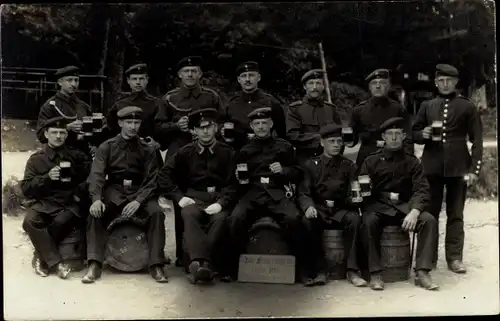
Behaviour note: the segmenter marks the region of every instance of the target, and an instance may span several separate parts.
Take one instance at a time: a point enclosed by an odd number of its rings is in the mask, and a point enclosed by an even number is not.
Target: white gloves
[[[205,212],[210,215],[213,215],[221,212],[222,208],[220,204],[218,203],[214,203],[212,204],[206,208],[205,207]]]
[[[192,199],[188,197],[182,197],[180,201],[178,203],[181,208],[183,208],[189,205],[195,204],[195,201]]]

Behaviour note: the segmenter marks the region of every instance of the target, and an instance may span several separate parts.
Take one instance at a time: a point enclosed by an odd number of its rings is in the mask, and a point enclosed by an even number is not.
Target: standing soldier
[[[299,186],[299,204],[305,215],[304,223],[306,227],[308,244],[306,251],[308,258],[304,259],[308,268],[305,272],[305,286],[324,285],[327,280],[327,264],[323,247],[323,233],[324,229],[339,227],[344,231],[344,237],[347,262],[347,279],[354,285],[360,287],[366,285],[366,281],[360,277],[357,256],[358,233],[361,225],[361,218],[355,205],[351,202],[350,191],[351,182],[357,180],[356,175],[357,170],[355,164],[350,160],[340,155],[343,145],[341,126],[333,123],[320,128],[321,142],[323,153],[319,159],[306,161],[304,168],[304,179]]]
[[[468,177],[470,185],[476,183],[480,172],[483,149],[483,132],[481,118],[474,104],[468,99],[456,93],[459,73],[455,67],[445,64],[436,65],[435,84],[439,92],[436,98],[423,102],[418,112],[413,128],[413,132],[416,142],[425,145],[422,157],[424,170],[430,185],[431,197],[430,211],[438,220],[443,198],[443,190],[446,186],[446,209],[447,217],[445,246],[446,258],[449,269],[456,273],[466,273],[466,268],[463,263],[464,229],[463,214],[467,188],[467,182],[463,179]],[[472,143],[472,157],[468,152],[466,136]],[[433,264],[437,264],[438,254],[438,248],[436,243]]]
[[[306,93],[302,100],[296,101],[290,104],[287,116],[287,135],[289,140],[296,149],[297,156],[301,165],[307,160],[321,155],[322,151],[319,132],[320,128],[325,125],[334,123],[341,124],[341,118],[336,106],[325,101],[323,95],[325,87],[322,69],[313,69],[304,74],[301,81]]]
[[[177,65],[178,75],[181,81],[181,86],[170,91],[162,97],[155,120],[155,132],[163,150],[168,149],[165,161],[173,155],[183,146],[193,141],[193,136],[188,127],[188,116],[190,112],[207,108],[215,108],[221,115],[221,103],[219,95],[213,90],[200,85],[200,80],[203,74],[201,69],[202,61],[201,57],[195,56],[191,56],[182,59]],[[182,242],[183,224],[179,206],[174,201],[175,221],[176,247],[176,266],[182,266]]]
[[[406,110],[402,107],[400,103],[387,97],[388,93],[391,86],[389,70],[385,69],[377,69],[367,76],[365,80],[367,81],[372,97],[356,106],[352,113],[350,126],[353,130],[354,136],[354,142],[345,144],[348,148],[356,145],[359,139],[361,142],[356,162],[359,169],[367,155],[372,153],[383,147],[384,141],[382,140],[379,128],[382,123],[388,119],[394,117],[402,117],[405,121],[405,130],[408,134],[404,143],[404,147],[407,153],[414,154],[414,148],[411,136],[411,120]]]
[[[402,146],[406,135],[403,128],[407,125],[402,117],[395,117],[389,119],[381,125],[380,130],[385,143],[383,149],[368,156],[362,165],[360,175],[369,177],[372,185],[371,195],[363,199],[363,221],[361,229],[361,236],[368,259],[368,267],[370,274],[370,285],[373,290],[384,290],[384,283],[381,275],[382,269],[380,251],[380,243],[383,227],[389,225],[400,225],[404,231],[418,232],[418,243],[416,251],[415,284],[429,290],[436,290],[439,286],[433,282],[429,274],[432,269],[432,259],[433,251],[437,241],[438,227],[438,222],[431,214],[425,211],[430,199],[428,182],[423,174],[422,163],[412,154],[406,153]]]
[[[218,114],[216,109],[202,109],[192,112],[189,116],[189,127],[196,132],[198,140],[183,147],[167,161],[166,165],[160,171],[158,181],[161,192],[171,197],[180,206],[185,229],[184,233],[185,249],[190,258],[189,271],[189,281],[196,284],[197,279],[204,282],[211,281],[213,276],[212,263],[221,274],[224,281],[226,277],[225,267],[218,265],[215,259],[222,256],[223,250],[220,246],[221,237],[224,230],[228,207],[231,196],[226,194],[231,188],[229,181],[232,175],[234,152],[230,146],[216,140]]]
[[[89,190],[92,203],[87,224],[87,257],[89,264],[88,270],[81,282],[86,283],[92,283],[101,276],[101,269],[104,258],[104,254],[107,229],[111,221],[118,217],[144,222],[148,230],[147,234],[149,250],[149,264],[151,277],[158,282],[168,282],[163,270],[165,259],[164,253],[165,239],[165,218],[155,196],[155,191],[157,187],[156,176],[159,168],[154,148],[142,141],[138,136],[143,112],[140,107],[130,106],[117,111],[118,123],[121,128],[121,133],[101,144],[97,150],[89,178]]]
[[[67,66],[56,71],[55,76],[60,89],[55,95],[47,100],[41,108],[39,113],[37,127],[37,137],[41,143],[47,143],[43,128],[44,123],[49,119],[57,117],[62,117],[73,120],[67,125],[68,135],[66,142],[67,145],[77,148],[90,156],[95,150],[97,136],[92,136],[90,139],[82,133],[83,122],[82,118],[86,116],[92,116],[91,107],[77,97],[76,92],[79,85],[79,68],[75,66]]]
[[[29,207],[23,222],[23,228],[28,234],[33,244],[35,251],[32,265],[38,275],[47,276],[50,268],[56,267],[58,276],[63,279],[67,278],[71,268],[64,262],[58,249],[59,243],[71,232],[73,228],[81,223],[82,213],[75,197],[82,189],[86,188],[85,181],[89,173],[91,160],[87,155],[77,149],[66,146],[65,141],[68,135],[67,124],[71,121],[62,117],[49,119],[40,127],[48,143],[41,150],[31,155],[26,165],[24,177],[21,183],[21,188],[25,196],[36,201]]]
[[[238,82],[242,89],[235,96],[231,97],[225,109],[226,114],[224,118],[225,122],[224,127],[220,130],[225,141],[237,150],[241,149],[248,141],[248,139],[254,135],[249,125],[248,114],[254,110],[259,108],[268,107],[272,108],[272,114],[275,134],[281,138],[286,139],[286,128],[284,108],[276,98],[258,88],[258,84],[261,79],[258,63],[253,61],[248,61],[238,66],[236,71]],[[234,127],[227,129],[228,125]]]

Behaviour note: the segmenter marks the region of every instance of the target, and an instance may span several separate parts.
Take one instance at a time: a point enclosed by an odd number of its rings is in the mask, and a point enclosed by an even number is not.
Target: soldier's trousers
[[[342,218],[340,222],[334,221],[330,223],[325,222],[319,214],[317,218],[309,219],[304,216],[303,221],[306,231],[306,247],[304,268],[305,272],[313,276],[319,272],[326,272],[327,268],[327,264],[323,244],[323,238],[324,230],[329,229],[339,229],[343,230],[345,256],[347,259],[347,269],[357,271],[359,270],[357,259],[357,248],[359,241],[358,236],[360,229],[362,220],[360,216],[357,212],[347,212]]]
[[[430,187],[431,202],[430,203],[429,211],[439,222],[439,215],[441,211],[443,200],[443,191],[446,187],[446,212],[447,218],[446,225],[445,248],[445,253],[446,261],[450,262],[454,260],[463,260],[464,234],[464,230],[463,215],[467,189],[466,183],[462,177],[445,177],[434,175],[427,176]],[[438,241],[434,250],[433,263],[437,262],[438,256]],[[440,233],[437,233],[437,239]]]
[[[161,208],[159,206],[156,198],[152,198],[143,204],[134,215],[139,218],[144,219],[149,249],[149,266],[165,264],[165,257],[164,253],[165,241],[165,218]],[[93,260],[102,264],[104,260],[105,247],[109,234],[107,228],[113,219],[119,216],[126,203],[119,206],[112,204],[108,204],[105,213],[99,219],[89,215],[87,219],[87,257],[88,261]]]
[[[183,240],[184,228],[184,224],[182,216],[182,210],[176,201],[172,201],[174,208],[174,223],[175,235],[176,257],[178,260],[182,260],[183,254]]]
[[[80,218],[76,216],[73,212],[64,209],[53,214],[40,213],[30,209],[28,209],[22,225],[24,230],[26,231],[35,249],[35,254],[40,256],[43,261],[47,264],[50,269],[52,267],[63,261],[58,249],[59,244],[80,222]]]
[[[383,228],[389,225],[396,225],[401,226],[405,215],[391,216],[373,212],[368,212],[363,214],[362,218],[363,222],[361,228],[361,238],[365,252],[368,257],[368,269],[370,273],[379,272],[383,270],[381,263],[381,250],[380,241]],[[437,239],[436,237],[438,228],[437,220],[428,212],[422,212],[418,218],[416,230],[418,234],[418,242],[416,250],[416,261],[415,270],[432,270],[432,261],[433,253]]]

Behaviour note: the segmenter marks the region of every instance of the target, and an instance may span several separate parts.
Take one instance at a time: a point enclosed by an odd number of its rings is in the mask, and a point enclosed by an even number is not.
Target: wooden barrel
[[[65,239],[58,245],[59,252],[62,258],[73,270],[78,271],[83,269],[84,267],[85,251],[86,253],[84,234],[79,228],[75,227]]]
[[[149,250],[146,233],[138,226],[130,222],[121,222],[120,224],[114,225],[111,231],[106,245],[105,258],[105,263],[120,271],[129,272],[134,272],[142,270],[148,266],[149,258]]]
[[[263,217],[255,222],[249,230],[250,237],[246,246],[246,253],[250,254],[285,255],[289,254],[290,250],[285,240],[282,235],[280,226],[270,217]]]
[[[383,280],[386,282],[393,282],[408,280],[408,271],[410,263],[410,243],[409,234],[403,231],[400,226],[385,226],[381,235],[381,264],[384,269],[382,273]]]
[[[330,279],[335,280],[345,279],[347,267],[346,266],[346,260],[344,248],[343,230],[325,230],[323,236],[323,244],[329,277]]]

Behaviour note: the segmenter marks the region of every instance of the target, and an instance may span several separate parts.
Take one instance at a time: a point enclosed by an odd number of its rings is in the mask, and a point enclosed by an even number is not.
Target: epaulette
[[[304,104],[303,103],[303,101],[301,100],[296,101],[289,104],[291,105],[288,106],[292,107],[300,105]]]
[[[200,85],[200,89],[203,90],[204,90],[213,94],[217,97],[219,97],[219,94],[213,89],[207,87],[201,86]]]
[[[158,99],[158,98],[148,93],[147,92],[145,98],[149,100],[154,100]]]
[[[174,94],[179,92],[180,91],[180,87],[177,87],[169,91],[163,96],[162,95],[162,99],[168,99],[168,97]]]
[[[468,101],[473,102],[470,98],[459,94],[460,95],[455,96],[458,98],[461,98]]]
[[[365,105],[369,100],[369,99],[362,101],[355,106],[354,108],[361,107]]]
[[[405,154],[413,157],[414,158],[418,158],[416,155],[405,151]]]
[[[117,102],[126,98],[130,96],[130,93],[122,93],[124,92],[120,93],[120,97],[119,95],[118,98],[116,99],[116,103]]]
[[[289,146],[293,147],[293,145],[288,141],[284,139],[279,137],[275,137],[275,139],[277,143],[281,143],[287,146]]]
[[[378,156],[376,155],[380,155],[384,152],[382,150],[378,150],[376,151],[375,151],[371,153],[367,156],[367,158],[369,157]]]

